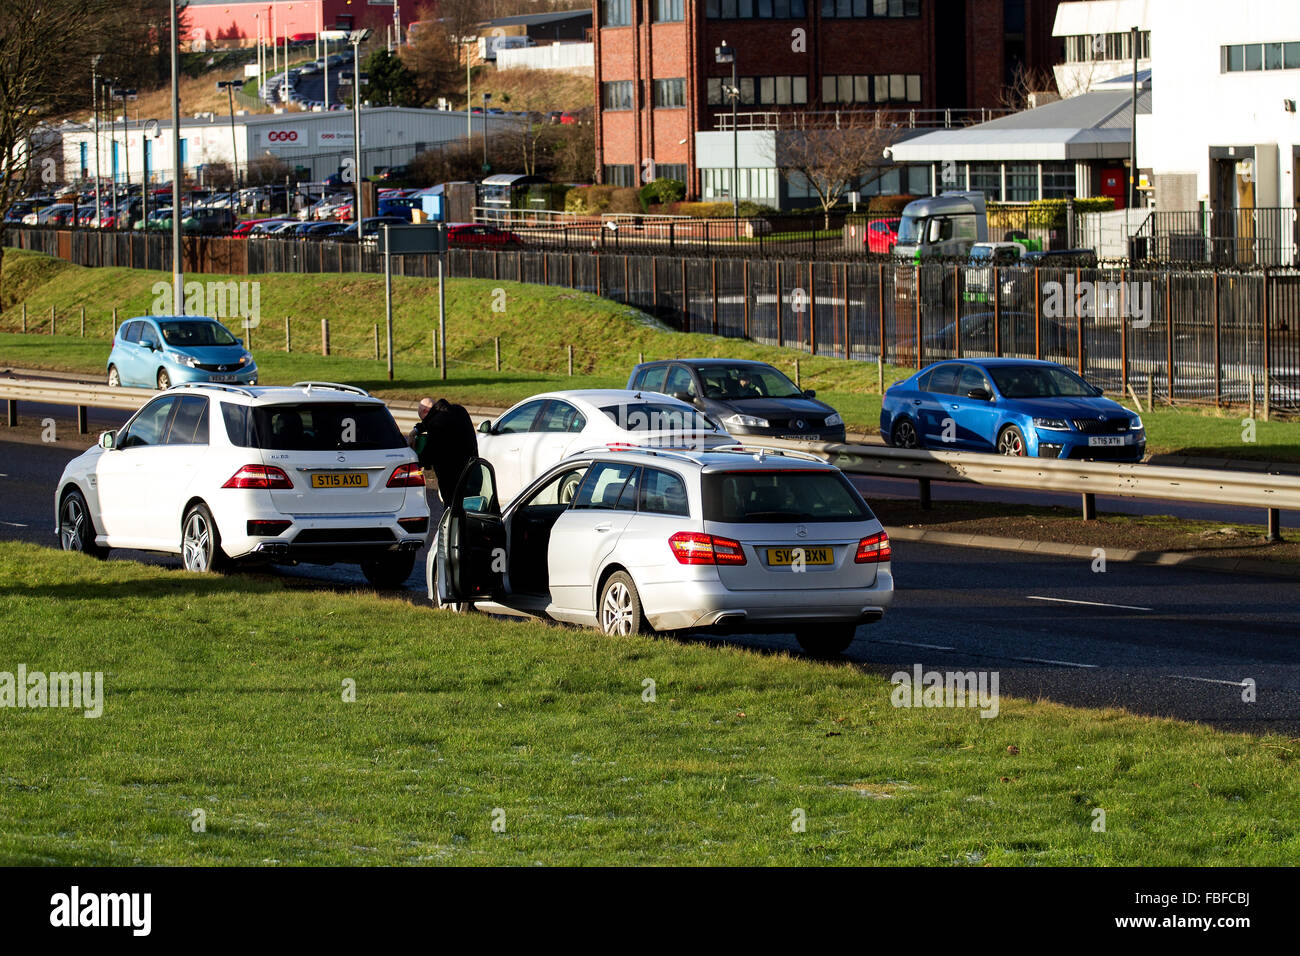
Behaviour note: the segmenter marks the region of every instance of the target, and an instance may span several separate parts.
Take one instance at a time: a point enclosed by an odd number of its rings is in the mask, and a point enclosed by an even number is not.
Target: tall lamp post
[[[184,315],[184,287],[181,230],[181,175],[179,72],[179,52],[180,36],[177,0],[170,0],[170,49],[172,136],[172,218],[173,315]]]
[[[127,101],[137,99],[137,90],[111,87],[108,92],[111,104],[113,100],[120,99],[123,107],[122,113],[124,130],[122,151],[124,182],[126,192],[128,228],[130,228],[129,210],[130,206],[129,144],[129,118],[127,112]],[[115,220],[115,226],[120,226],[120,222]],[[116,218],[120,221],[120,215]]]
[[[100,190],[100,145],[99,122],[99,80],[97,74],[98,65],[101,59],[101,55],[95,55],[92,60],[92,100],[93,126],[95,141],[95,228],[101,228],[102,218]]]
[[[491,98],[491,93],[486,92],[482,94],[483,108],[482,126],[483,144],[483,163],[482,170],[485,176],[489,171],[488,154],[488,105]]]
[[[146,141],[158,138],[160,125],[157,119],[150,119],[141,126],[142,156],[142,221],[147,223],[149,212],[149,193],[150,151]]]
[[[737,76],[737,61],[734,47],[730,47],[725,40],[715,50],[715,59],[718,64],[731,64],[731,85],[727,92],[732,104],[733,158],[733,173],[731,185],[731,194],[733,209],[733,229],[738,229],[738,136],[737,111],[740,94]]]
[[[236,203],[242,211],[242,177],[239,170],[236,130],[234,117],[233,100],[233,93],[236,88],[242,85],[236,80],[228,80],[226,81],[217,81],[215,87],[219,90],[224,89],[228,92],[230,123],[232,142],[232,152],[234,167],[234,175],[233,180],[236,190]]]
[[[354,126],[354,172],[356,184],[354,214],[357,226],[357,236],[359,244],[363,238],[362,192],[361,137],[360,112],[360,88],[362,77],[360,70],[359,45],[370,37],[371,30],[367,29],[349,31],[348,40],[353,48],[353,80],[354,102],[353,114]]]

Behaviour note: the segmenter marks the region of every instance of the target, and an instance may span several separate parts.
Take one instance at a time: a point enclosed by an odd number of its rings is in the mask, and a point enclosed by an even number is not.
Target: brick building
[[[1049,72],[1063,57],[1062,40],[1051,35],[1058,0],[595,0],[596,168],[602,183],[633,186],[653,175],[682,179],[693,197],[715,198],[730,194],[732,133],[725,133],[728,163],[717,163],[719,129],[730,130],[730,65],[715,63],[715,49],[724,41],[736,50],[741,131],[777,129],[794,114],[851,109],[905,110],[936,122],[946,114],[930,111],[995,109],[1018,67]],[[749,142],[740,164],[739,196],[776,206],[792,203],[788,185],[753,153],[759,138],[742,133]],[[905,172],[895,191],[909,191]]]

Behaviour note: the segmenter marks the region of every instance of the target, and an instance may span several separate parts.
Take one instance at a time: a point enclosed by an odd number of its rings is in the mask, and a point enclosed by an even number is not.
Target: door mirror
[[[489,435],[493,434],[493,425],[491,420],[483,420],[478,427],[478,432]]]
[[[992,400],[993,396],[987,389],[980,387],[969,390],[966,397],[975,400],[988,402]]]
[[[812,399],[816,398],[816,391],[812,389],[807,389],[809,390],[804,390],[803,395],[805,398]]]
[[[1098,397],[1103,396],[1105,391],[1102,387],[1093,386],[1094,395]]]
[[[111,450],[115,448],[116,434],[115,429],[102,432],[99,436],[98,443],[100,447],[106,450]]]
[[[467,513],[483,513],[487,511],[489,498],[480,494],[475,496],[469,496],[462,499],[462,508]]]
[[[688,392],[682,391],[677,391],[672,393],[672,397],[682,402],[689,404],[694,404],[694,398]]]

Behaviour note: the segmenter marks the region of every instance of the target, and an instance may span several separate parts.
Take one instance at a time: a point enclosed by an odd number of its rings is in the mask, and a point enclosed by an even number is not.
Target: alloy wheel
[[[183,565],[187,571],[204,572],[210,568],[212,540],[211,529],[203,514],[194,511],[185,523],[182,546]]]
[[[623,636],[631,635],[633,627],[633,604],[630,590],[622,583],[616,581],[607,588],[602,604],[601,617],[602,629],[605,633]]]

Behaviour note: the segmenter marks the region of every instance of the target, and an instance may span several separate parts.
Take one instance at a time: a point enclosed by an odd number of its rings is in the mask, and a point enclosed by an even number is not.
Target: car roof
[[[678,363],[695,366],[746,365],[772,367],[767,363],[760,360],[711,357],[698,358],[664,359],[642,363],[639,367]]]
[[[697,466],[701,472],[712,473],[746,470],[769,470],[777,465],[781,470],[827,471],[836,468],[830,462],[810,457],[797,457],[803,453],[786,454],[777,449],[735,446],[726,450],[708,449],[618,447],[609,450],[589,449],[570,457],[584,459],[616,459],[634,461],[645,466],[658,467],[673,463]]]
[[[301,402],[328,403],[366,403],[383,404],[382,400],[358,388],[337,383],[317,382],[304,382],[286,386],[244,386],[213,383],[184,383],[173,385],[167,392],[206,392],[219,393],[222,398],[249,405],[272,405]]]
[[[564,390],[541,393],[531,396],[516,405],[521,405],[531,401],[547,399],[558,399],[583,403],[595,407],[607,402],[625,402],[638,398],[647,401],[663,401],[689,408],[693,407],[664,393],[641,389],[581,389],[577,390]]]
[[[933,365],[953,363],[972,364],[984,367],[993,367],[1017,365],[1046,366],[1063,366],[1059,363],[1048,360],[1025,358],[995,357],[966,357],[958,359],[946,359],[935,361]]]

